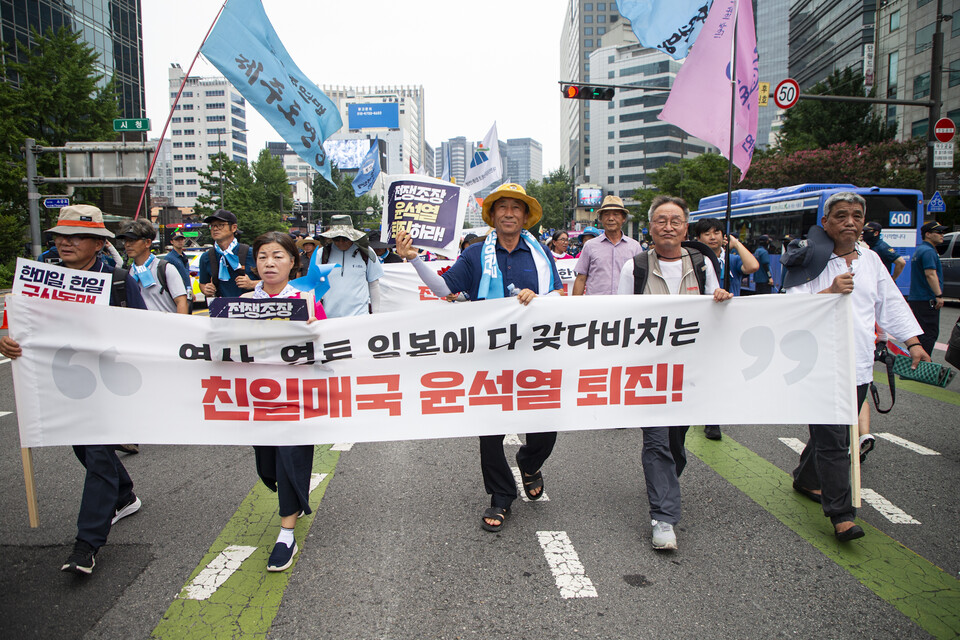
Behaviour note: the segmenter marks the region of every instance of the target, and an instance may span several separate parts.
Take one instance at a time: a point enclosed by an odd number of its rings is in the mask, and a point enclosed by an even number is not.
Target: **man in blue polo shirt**
[[[527,305],[538,295],[560,295],[562,284],[551,252],[527,230],[538,224],[542,216],[542,206],[518,184],[508,183],[499,187],[483,200],[482,219],[494,229],[483,242],[468,246],[452,267],[440,275],[420,260],[408,234],[402,231],[397,234],[397,253],[411,262],[422,280],[439,297],[445,297],[454,292],[466,292],[472,302],[515,296],[521,304]],[[501,529],[517,496],[516,483],[503,451],[503,435],[480,436],[481,454],[481,468],[486,492],[491,496],[491,506],[483,512],[481,526],[486,530],[495,532]],[[526,444],[521,447],[516,456],[524,491],[530,501],[541,498],[544,490],[541,467],[551,453],[557,437],[557,432],[527,433]]]
[[[202,293],[207,297],[239,297],[246,291],[254,289],[260,280],[254,280],[256,258],[248,245],[239,242],[236,237],[237,229],[237,218],[231,211],[220,209],[203,220],[208,224],[215,247],[201,255],[198,266],[198,277]]]
[[[892,270],[892,277],[895,281],[906,266],[905,259],[894,249],[882,239],[882,227],[880,222],[872,221],[865,224],[863,232],[863,240],[881,259],[888,272]]]
[[[911,283],[908,303],[923,331],[919,339],[923,348],[928,354],[932,353],[939,334],[939,322],[940,310],[943,305],[943,275],[941,261],[935,246],[942,243],[947,227],[940,225],[935,220],[921,226],[921,242],[916,249],[911,260]]]

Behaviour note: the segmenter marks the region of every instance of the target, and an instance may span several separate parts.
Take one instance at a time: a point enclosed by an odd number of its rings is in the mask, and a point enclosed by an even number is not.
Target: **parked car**
[[[193,293],[194,305],[205,304],[205,297],[200,289],[198,277],[198,272],[200,256],[205,252],[205,249],[188,249],[184,252],[189,258],[189,270]]]
[[[960,298],[960,232],[952,232],[944,235],[944,242],[937,246],[937,250],[940,256],[943,272],[944,283],[943,290],[944,296],[948,298]]]

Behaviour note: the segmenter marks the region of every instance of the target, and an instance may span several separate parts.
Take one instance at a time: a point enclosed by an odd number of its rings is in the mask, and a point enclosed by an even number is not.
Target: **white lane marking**
[[[778,438],[781,442],[792,449],[798,454],[802,454],[806,444],[800,440],[795,438]]]
[[[511,470],[513,473],[517,486],[520,490],[520,496],[524,502],[531,502],[531,500],[527,497],[525,492],[522,489],[522,481],[520,472],[519,468],[511,466]],[[550,501],[549,497],[544,490],[542,496],[536,501]]]
[[[328,476],[324,473],[320,474],[315,473],[311,475],[311,480],[309,486],[308,494],[312,493],[317,486]]]
[[[355,443],[336,443],[331,446],[330,451],[350,451]]]
[[[933,456],[936,455],[941,455],[940,453],[912,442],[890,433],[874,433],[875,436],[891,442],[921,455]]]
[[[922,524],[917,520],[909,515],[893,504],[888,500],[871,489],[861,487],[861,498],[869,504],[888,520],[895,524]]]
[[[12,412],[6,411],[0,411],[0,417],[2,417],[6,415],[8,415]]]
[[[191,583],[185,586],[179,597],[183,599],[206,600],[239,568],[243,561],[256,551],[258,547],[233,545],[227,547],[198,574]]]
[[[566,532],[562,531],[538,531],[537,535],[561,596],[566,599],[571,598],[597,597],[597,592],[591,581],[586,575],[582,564]]]
[[[504,440],[504,444],[515,445],[521,445],[523,444],[517,434],[506,434]]]
[[[11,359],[7,358],[0,358],[0,364],[5,364],[3,363],[11,362]]]

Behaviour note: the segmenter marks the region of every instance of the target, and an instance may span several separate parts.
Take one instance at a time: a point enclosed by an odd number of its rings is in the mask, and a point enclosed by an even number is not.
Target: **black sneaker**
[[[721,428],[717,425],[708,425],[704,427],[704,433],[706,438],[712,440],[721,440],[722,436]]]
[[[88,575],[92,574],[95,563],[95,551],[92,546],[82,540],[76,540],[73,551],[61,568],[61,571],[71,572],[80,575]]]

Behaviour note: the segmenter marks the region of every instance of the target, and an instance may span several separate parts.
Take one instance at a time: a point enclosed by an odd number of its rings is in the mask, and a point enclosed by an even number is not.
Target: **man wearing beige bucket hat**
[[[133,493],[133,482],[115,452],[113,445],[77,445],[72,448],[86,472],[77,524],[78,529],[73,551],[60,570],[87,576],[93,572],[96,552],[105,544],[112,525],[121,519],[139,510],[142,501]],[[106,240],[115,236],[105,228],[101,210],[91,205],[74,205],[61,208],[57,225],[47,231],[52,233],[64,267],[73,269],[111,274],[110,306],[146,309],[137,281],[125,270],[107,265],[99,256]],[[0,341],[0,355],[13,359],[22,356],[22,349],[12,336],[4,336]]]
[[[484,241],[468,246],[451,268],[439,275],[418,258],[409,234],[402,231],[397,234],[397,253],[411,262],[422,280],[438,297],[445,297],[454,292],[461,291],[474,301],[516,296],[521,304],[527,305],[538,295],[559,295],[563,287],[551,252],[528,231],[538,223],[543,215],[541,205],[518,184],[508,183],[499,187],[484,199],[482,207],[483,220],[493,228]],[[500,531],[517,496],[517,486],[503,451],[503,435],[480,436],[481,469],[486,492],[491,496],[491,506],[483,512],[481,526],[488,531]],[[526,444],[521,447],[516,456],[524,491],[528,499],[537,500],[543,496],[544,486],[540,469],[552,451],[557,438],[557,432],[527,433]]]
[[[328,317],[347,317],[379,312],[380,294],[379,280],[383,275],[383,269],[376,255],[367,245],[367,237],[365,233],[355,228],[351,216],[346,214],[332,216],[331,227],[319,236],[333,241],[323,248],[320,259],[321,264],[337,264],[341,266],[329,273],[330,290],[323,296],[324,309]]]
[[[573,295],[617,295],[621,267],[642,251],[640,243],[622,233],[622,226],[626,221],[629,213],[618,196],[607,195],[597,213],[604,233],[591,242],[585,244],[574,269],[577,274],[573,289]]]

